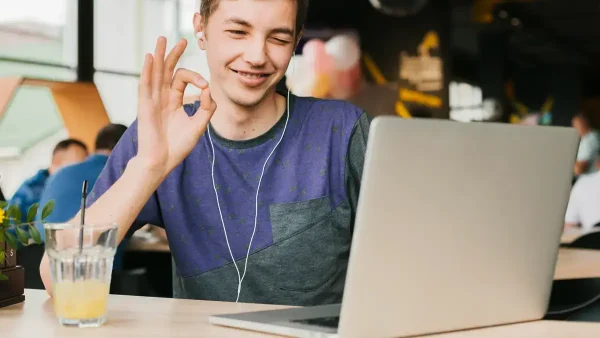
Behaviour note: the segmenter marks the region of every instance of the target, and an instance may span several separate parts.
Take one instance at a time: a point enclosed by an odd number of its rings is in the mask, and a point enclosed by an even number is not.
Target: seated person
[[[40,197],[48,178],[64,166],[80,162],[84,160],[88,154],[87,146],[80,141],[75,139],[67,139],[58,143],[53,150],[50,168],[39,170],[36,174],[25,181],[17,190],[8,203],[11,205],[18,205],[20,210],[23,223],[26,219],[26,216],[30,206],[40,201]]]
[[[592,174],[585,175],[579,178],[572,188],[571,194],[565,218],[565,227],[580,227],[584,230],[591,230],[595,225],[600,223],[600,170],[600,150],[596,156],[595,168],[598,170]]]
[[[80,163],[67,166],[50,177],[41,195],[40,204],[42,206],[50,200],[55,200],[55,205],[52,214],[45,219],[46,222],[53,223],[68,222],[77,214],[81,206],[81,198],[83,181],[88,180],[88,189],[90,192],[108,160],[110,154],[128,127],[118,124],[109,124],[99,131],[96,138],[95,145],[95,152],[84,161]],[[121,245],[117,251],[113,267],[117,270],[121,268],[123,245]],[[44,241],[44,235],[43,226],[38,222],[37,226]],[[40,220],[42,208],[40,207],[38,211],[37,221]]]
[[[174,262],[173,297],[179,298],[298,305],[338,304],[342,299],[370,121],[363,110],[347,102],[295,96],[277,92],[275,87],[288,68],[294,50],[301,38],[308,0],[248,0],[238,1],[204,0],[193,19],[197,46],[206,51],[211,75],[210,87],[200,74],[182,68],[172,73],[187,44],[182,39],[166,57],[166,39],[159,37],[154,55],[146,55],[140,80],[137,118],[114,150],[91,194],[86,219],[96,223],[114,222],[119,225],[118,238],[123,239],[128,231],[149,223],[165,228]],[[183,105],[183,96],[188,82],[202,90],[199,102]],[[49,263],[46,255],[39,269],[47,291],[52,292]]]
[[[576,177],[587,174],[590,174],[596,171],[594,164],[594,162],[596,155],[600,149],[600,134],[596,131],[592,129],[589,119],[585,113],[578,113],[572,120],[572,125],[578,132],[581,138],[577,155],[577,159],[574,168],[574,173]]]

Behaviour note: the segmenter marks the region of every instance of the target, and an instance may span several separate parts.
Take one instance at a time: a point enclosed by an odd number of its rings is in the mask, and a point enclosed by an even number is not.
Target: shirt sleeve
[[[356,123],[350,138],[346,162],[345,179],[346,188],[351,207],[352,224],[354,224],[363,171],[368,137],[371,119],[366,112],[363,112]]]
[[[581,142],[580,143],[577,155],[577,161],[584,161],[588,162],[593,160],[595,158],[596,154],[596,148],[593,143],[595,142],[589,138],[583,138]]]
[[[581,224],[579,195],[580,195],[581,180],[577,181],[571,191],[570,198],[569,200],[565,217],[565,223],[570,224]]]
[[[92,190],[88,196],[87,202],[87,206],[90,207],[121,177],[128,163],[137,153],[137,119],[127,130],[121,138],[112,152],[104,168],[98,178]],[[136,218],[128,233],[130,235],[137,230],[146,224],[152,224],[160,227],[164,227],[157,196],[155,191]]]

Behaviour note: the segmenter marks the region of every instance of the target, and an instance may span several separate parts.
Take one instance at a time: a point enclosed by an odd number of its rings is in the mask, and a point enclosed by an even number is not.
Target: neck
[[[97,150],[96,150],[94,154],[97,155],[102,155],[109,156],[111,153],[111,151],[106,149],[99,149]]]
[[[217,109],[211,119],[211,126],[223,138],[235,141],[239,141],[252,139],[264,134],[273,127],[285,112],[287,99],[274,91],[268,95],[257,105],[253,107],[245,107],[234,103],[227,99],[217,91],[213,92],[213,98],[217,104]]]

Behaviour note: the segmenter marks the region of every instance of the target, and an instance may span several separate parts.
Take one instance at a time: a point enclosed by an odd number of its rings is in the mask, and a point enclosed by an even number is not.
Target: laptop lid
[[[575,131],[570,128],[471,123],[467,124],[443,120],[402,119],[394,117],[377,117],[371,125],[348,273],[341,313],[339,332],[342,337],[391,336],[418,335],[540,319],[544,316],[548,303],[579,138]]]

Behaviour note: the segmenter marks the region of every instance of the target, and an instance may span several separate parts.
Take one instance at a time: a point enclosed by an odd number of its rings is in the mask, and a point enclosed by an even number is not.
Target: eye
[[[246,35],[246,32],[238,30],[228,30],[227,32],[231,34],[237,36],[241,36],[239,37]]]
[[[273,37],[272,39],[275,43],[279,44],[284,45],[291,43],[291,41],[280,38],[277,38]]]

